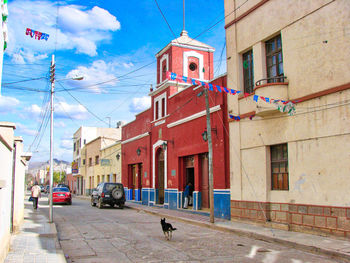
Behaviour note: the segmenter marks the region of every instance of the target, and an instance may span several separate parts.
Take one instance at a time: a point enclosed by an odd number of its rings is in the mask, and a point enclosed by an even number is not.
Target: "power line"
[[[240,8],[250,0],[247,0],[244,2],[239,6],[232,11],[227,15],[222,18],[215,23],[204,30],[196,36],[193,38],[188,42],[186,44],[190,43],[191,41],[197,39],[197,38],[211,29],[221,22],[227,17],[231,15],[233,13]]]
[[[158,0],[154,0],[156,4],[158,9],[167,25],[174,37],[177,42],[177,39],[171,27],[162,11],[157,1]]]
[[[10,85],[18,83],[26,82],[31,81],[43,79],[48,79],[45,77],[37,77],[39,78],[34,78],[23,80],[12,82],[6,83],[1,84],[3,85]]]
[[[60,82],[57,82],[69,95],[81,105],[92,115],[97,119],[106,124],[108,125],[110,124],[106,122],[91,111],[76,98],[67,90],[65,88]]]

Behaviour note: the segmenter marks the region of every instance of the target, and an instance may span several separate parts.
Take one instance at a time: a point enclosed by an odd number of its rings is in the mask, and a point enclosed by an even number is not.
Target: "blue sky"
[[[56,73],[54,148],[54,158],[72,161],[72,134],[81,126],[89,126],[108,127],[109,121],[114,128],[117,121],[129,122],[134,119],[135,114],[149,107],[151,101],[148,96],[150,85],[156,85],[156,61],[155,54],[168,44],[173,39],[178,37],[183,27],[182,0],[157,0],[159,5],[172,29],[174,36],[161,15],[154,0],[59,1],[37,1],[9,0],[8,6],[9,14],[8,19],[9,43],[4,55],[3,75],[0,102],[0,120],[16,123],[15,135],[24,137],[25,150],[33,152],[33,161],[47,161],[49,157],[49,135],[48,108],[50,83],[48,79],[51,56],[55,53]],[[186,29],[191,37],[214,47],[214,71],[217,76],[226,71],[226,60],[224,18],[224,0],[186,0]],[[50,35],[48,41],[35,39],[25,34],[27,27]],[[63,80],[78,75],[84,75],[84,81]],[[215,27],[209,28],[219,21]]]

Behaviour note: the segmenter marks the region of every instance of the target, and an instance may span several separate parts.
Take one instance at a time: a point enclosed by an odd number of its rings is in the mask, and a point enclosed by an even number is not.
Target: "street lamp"
[[[53,224],[53,202],[52,198],[53,194],[52,192],[53,184],[53,130],[54,124],[53,113],[54,109],[53,105],[53,99],[55,80],[55,58],[53,53],[50,69],[50,73],[51,90],[50,95],[51,93],[50,118],[50,167],[50,191],[49,196],[50,200],[49,205],[49,222]],[[84,78],[81,76],[77,76],[68,79],[77,80],[81,80]]]

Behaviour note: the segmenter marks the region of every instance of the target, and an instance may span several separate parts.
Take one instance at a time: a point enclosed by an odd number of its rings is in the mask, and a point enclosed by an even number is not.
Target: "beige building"
[[[82,195],[85,194],[85,189],[90,186],[85,185],[89,182],[83,180],[85,179],[82,174],[86,171],[82,171],[83,167],[81,167],[83,160],[83,154],[82,150],[85,145],[100,136],[104,136],[110,138],[114,138],[117,140],[121,140],[121,128],[122,122],[118,122],[116,128],[111,128],[89,127],[82,126],[73,134],[73,155],[72,172],[73,176],[77,178],[77,193]],[[84,167],[85,170],[85,164]]]
[[[103,182],[107,182],[111,181],[116,182],[121,180],[120,169],[121,169],[120,164],[121,157],[120,150],[120,141],[116,138],[99,137],[84,145],[81,151],[81,158],[80,173],[84,181],[86,182],[84,190],[85,195],[89,195],[92,189],[96,187],[98,183]],[[119,158],[117,161],[117,156],[119,153]]]
[[[228,87],[243,92],[238,95],[230,95],[228,99],[229,114],[240,118],[231,121],[229,129],[230,143],[231,219],[244,220],[271,224],[276,227],[297,231],[313,232],[350,237],[350,189],[348,182],[350,167],[350,37],[350,0],[315,0],[301,1],[279,0],[225,0]]]

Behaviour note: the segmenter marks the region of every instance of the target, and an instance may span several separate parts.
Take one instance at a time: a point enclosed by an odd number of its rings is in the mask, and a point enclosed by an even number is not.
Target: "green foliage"
[[[54,183],[60,184],[58,183],[63,183],[65,182],[66,174],[65,172],[60,172],[54,171],[53,174],[53,179]]]

